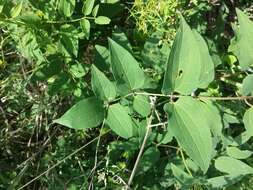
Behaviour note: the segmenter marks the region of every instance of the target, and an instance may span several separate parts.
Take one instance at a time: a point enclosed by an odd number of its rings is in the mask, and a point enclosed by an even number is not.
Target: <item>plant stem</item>
[[[253,99],[253,96],[240,96],[224,97],[220,97],[204,96],[190,96],[192,97],[201,99],[205,99],[220,100],[228,101],[233,100],[246,100]],[[177,98],[189,96],[191,95],[171,95],[157,94],[142,92],[135,92],[136,95],[153,96],[160,97]]]
[[[137,169],[139,163],[142,155],[144,151],[145,146],[147,142],[149,135],[150,132],[152,127],[151,126],[153,118],[153,116],[155,109],[155,99],[153,102],[151,98],[152,111],[150,117],[149,117],[146,129],[146,132],[140,149],[136,160],[132,171],[128,182],[128,187],[129,185],[128,190],[130,187],[132,182]]]

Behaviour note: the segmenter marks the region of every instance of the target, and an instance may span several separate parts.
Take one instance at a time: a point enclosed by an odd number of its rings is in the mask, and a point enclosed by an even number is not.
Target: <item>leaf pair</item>
[[[204,40],[196,31],[192,31],[182,16],[181,18],[181,23],[171,50],[169,58],[167,64],[167,68],[165,73],[162,91],[164,93],[170,93],[177,92],[185,95],[189,94],[198,88],[206,88],[210,82],[214,79],[214,65],[211,58],[209,54],[208,48]]]

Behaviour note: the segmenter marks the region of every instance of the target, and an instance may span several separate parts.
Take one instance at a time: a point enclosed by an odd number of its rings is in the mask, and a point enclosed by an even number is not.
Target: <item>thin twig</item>
[[[49,172],[50,171],[62,163],[66,160],[70,158],[77,153],[87,146],[95,141],[100,137],[98,136],[87,143],[70,154],[61,160],[59,161],[54,165],[47,169],[47,170],[43,172],[39,175],[28,182],[24,185],[21,187],[17,189],[20,190],[26,187],[30,184],[38,179]],[[108,133],[111,130],[109,130],[105,132],[102,136]]]
[[[151,101],[152,111],[150,117],[149,117],[146,129],[146,133],[144,137],[143,142],[140,149],[136,160],[132,171],[128,182],[128,187],[129,185],[128,190],[130,187],[132,182],[137,169],[139,163],[142,155],[144,151],[145,146],[149,136],[151,129],[151,125],[153,118],[153,116],[155,108],[155,100],[156,102],[155,98],[156,98],[155,96],[153,100],[152,97],[150,97]]]
[[[93,189],[93,181],[97,166],[98,158],[98,151],[99,147],[102,134],[102,131],[105,123],[105,119],[104,119],[102,124],[98,138],[98,141],[97,142],[95,154],[94,165],[93,169],[91,171],[91,177],[89,185],[89,190]]]

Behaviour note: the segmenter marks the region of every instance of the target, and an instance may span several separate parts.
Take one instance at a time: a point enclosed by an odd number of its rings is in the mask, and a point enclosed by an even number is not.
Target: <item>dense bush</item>
[[[23,189],[123,189],[224,189],[251,189],[253,168],[252,156],[253,114],[253,72],[252,68],[253,34],[253,23],[250,19],[251,3],[244,0],[235,4],[221,1],[145,1],[137,0],[133,2],[112,0],[104,1],[89,0],[83,1],[70,0],[24,1],[13,1],[1,0],[0,5],[1,43],[0,105],[1,121],[0,189]],[[248,10],[243,12],[239,8]]]

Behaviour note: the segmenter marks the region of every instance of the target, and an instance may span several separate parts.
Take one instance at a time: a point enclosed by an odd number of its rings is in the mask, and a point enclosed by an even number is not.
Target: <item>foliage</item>
[[[21,189],[27,188],[42,189],[212,189],[251,188],[253,168],[252,152],[253,116],[252,57],[250,53],[253,23],[247,13],[238,8],[248,6],[248,2],[239,4],[237,9],[229,7],[228,2],[202,1],[148,1],[136,0],[131,8],[127,3],[114,0],[103,1],[93,0],[77,1],[73,0],[23,1],[13,1],[1,0],[0,5],[1,43],[0,105],[1,121],[0,141],[1,145],[0,166],[0,189]],[[202,15],[218,11],[215,23]],[[226,20],[232,12],[236,13],[239,21],[231,23]],[[216,24],[220,26],[210,34],[209,29]],[[136,30],[144,32],[146,36],[141,35]],[[136,23],[132,26],[131,17]]]

